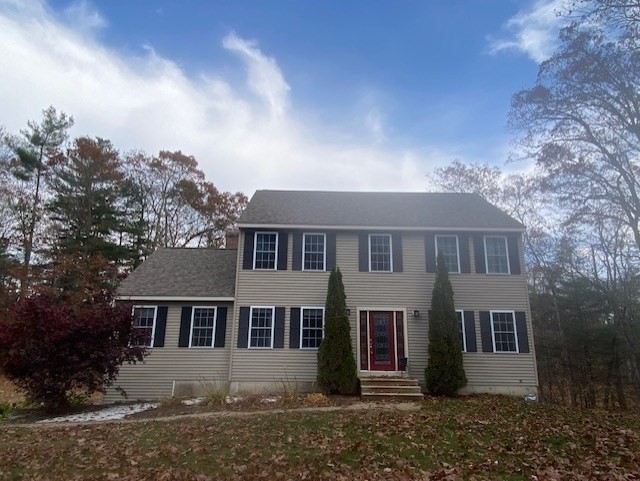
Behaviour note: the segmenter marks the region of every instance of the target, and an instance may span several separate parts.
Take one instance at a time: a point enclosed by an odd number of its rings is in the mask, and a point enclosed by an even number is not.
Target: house
[[[442,251],[449,270],[459,319],[464,365],[469,384],[464,391],[521,394],[536,392],[538,383],[522,243],[523,225],[475,194],[439,193],[384,193],[257,190],[238,222],[239,235],[228,240],[227,250],[197,249],[159,249],[126,279],[119,288],[119,299],[133,303],[138,325],[147,329],[151,353],[142,364],[123,366],[118,379],[106,395],[106,401],[116,401],[122,389],[132,398],[156,398],[197,393],[204,385],[218,384],[233,391],[274,391],[293,386],[301,391],[315,388],[318,346],[323,336],[324,307],[330,269],[337,266],[343,274],[353,346],[360,377],[402,374],[406,362],[406,375],[423,383],[428,356],[428,320],[436,268],[436,252]]]

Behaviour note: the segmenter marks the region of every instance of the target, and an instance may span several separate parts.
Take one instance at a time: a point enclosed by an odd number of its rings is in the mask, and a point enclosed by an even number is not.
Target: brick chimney
[[[226,249],[238,249],[238,247],[239,231],[237,230],[230,229],[226,231]]]

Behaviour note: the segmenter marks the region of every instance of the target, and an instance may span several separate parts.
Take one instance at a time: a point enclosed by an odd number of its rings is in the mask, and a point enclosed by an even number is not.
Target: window
[[[189,347],[213,347],[214,341],[216,311],[216,307],[194,307],[192,313],[190,340]]]
[[[515,326],[515,317],[513,311],[491,311],[491,325],[493,338],[494,352],[519,352],[518,347],[517,334]]]
[[[305,233],[303,236],[303,270],[311,270],[326,271],[326,265],[325,261],[326,257],[325,249],[326,243],[326,238],[325,234],[315,234]]]
[[[254,269],[275,270],[277,263],[277,257],[278,235],[274,232],[256,232],[255,235],[254,260]]]
[[[462,352],[467,352],[466,340],[466,336],[463,311],[461,310],[456,310],[456,313],[458,321],[460,335],[460,339],[462,348]]]
[[[302,313],[301,320],[301,339],[300,346],[304,349],[318,349],[323,338],[324,308],[318,308],[314,307],[306,308],[301,308]]]
[[[372,272],[391,272],[393,268],[392,264],[391,235],[387,234],[369,234],[369,270]]]
[[[449,273],[460,273],[459,264],[459,257],[458,236],[435,236],[436,248],[436,255],[442,252],[445,264],[447,267]]]
[[[273,344],[274,324],[274,307],[251,307],[249,338],[249,348],[272,348]]]
[[[134,346],[152,347],[155,330],[155,322],[157,310],[157,306],[134,306],[133,311],[134,320],[133,322],[133,326],[140,335],[133,344]]]
[[[507,239],[503,236],[484,237],[485,248],[486,268],[486,272],[490,274],[510,274],[507,246]]]

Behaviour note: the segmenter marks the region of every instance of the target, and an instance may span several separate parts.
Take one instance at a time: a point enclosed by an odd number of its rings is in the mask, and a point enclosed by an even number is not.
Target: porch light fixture
[[[413,312],[413,314],[414,318],[418,318],[420,315],[420,311],[417,309],[416,308]]]
[[[346,314],[349,318],[351,314],[351,311],[348,307],[346,310]]]

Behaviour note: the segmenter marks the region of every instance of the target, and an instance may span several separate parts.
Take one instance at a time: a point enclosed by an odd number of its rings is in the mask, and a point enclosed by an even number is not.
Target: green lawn
[[[610,413],[602,411],[579,411],[549,406],[529,405],[520,400],[494,396],[481,396],[452,400],[427,400],[419,412],[404,412],[374,410],[313,413],[292,412],[276,414],[177,420],[169,422],[150,421],[142,423],[27,428],[0,424],[0,479],[122,479],[141,480],[278,479],[282,480],[421,479],[536,479],[620,479],[626,474],[640,472],[640,415],[632,413]]]

